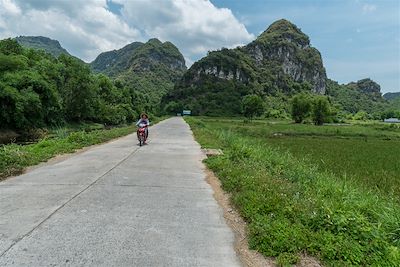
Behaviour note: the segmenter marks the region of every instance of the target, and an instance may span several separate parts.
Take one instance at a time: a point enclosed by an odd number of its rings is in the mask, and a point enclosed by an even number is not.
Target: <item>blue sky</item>
[[[239,20],[244,23],[249,32],[257,35],[264,30],[274,21],[281,18],[285,18],[296,24],[305,33],[310,37],[312,45],[321,52],[327,72],[329,78],[345,83],[367,77],[371,78],[380,84],[383,92],[393,91],[400,91],[400,1],[388,0],[375,1],[337,0],[330,1],[302,0],[279,0],[272,1],[254,0],[250,1],[232,0],[211,0],[217,7],[228,7]]]
[[[310,37],[312,45],[321,52],[328,77],[341,83],[346,83],[369,77],[380,84],[383,92],[400,92],[400,0],[206,0],[43,0],[0,0],[0,38],[5,38],[23,35],[46,36],[59,41],[71,53],[90,63],[101,52],[118,49],[134,41],[144,41],[156,37],[163,41],[172,41],[183,54],[188,66],[205,55],[211,50],[247,44],[253,40],[273,22],[278,19],[285,18],[296,24]]]

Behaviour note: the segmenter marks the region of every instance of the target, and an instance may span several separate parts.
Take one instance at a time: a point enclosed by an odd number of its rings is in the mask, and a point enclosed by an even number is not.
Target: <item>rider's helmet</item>
[[[142,113],[140,117],[140,118],[145,119],[143,118],[148,119],[148,115],[146,113]]]

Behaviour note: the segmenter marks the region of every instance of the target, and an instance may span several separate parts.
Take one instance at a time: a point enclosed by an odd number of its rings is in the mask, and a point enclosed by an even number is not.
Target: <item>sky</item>
[[[120,48],[129,43],[136,41],[144,42],[153,37],[158,38],[162,41],[171,41],[178,47],[184,56],[188,67],[210,51],[226,47],[231,48],[251,42],[271,24],[276,20],[284,18],[295,24],[310,37],[311,44],[321,52],[328,77],[341,83],[346,83],[369,77],[380,84],[383,92],[400,92],[400,1],[395,0],[237,0],[59,0],[0,0],[0,39],[22,35],[35,36],[45,36],[57,40],[72,54],[88,62],[92,61],[99,53]]]

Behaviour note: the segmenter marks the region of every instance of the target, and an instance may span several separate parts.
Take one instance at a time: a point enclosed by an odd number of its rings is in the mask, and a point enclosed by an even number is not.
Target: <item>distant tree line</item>
[[[141,111],[160,112],[175,114],[189,108],[194,115],[224,116],[235,116],[242,115],[251,120],[255,117],[292,118],[295,122],[312,121],[318,125],[328,122],[336,122],[345,119],[382,119],[392,117],[400,117],[400,97],[387,103],[376,92],[366,96],[358,91],[328,80],[327,89],[328,97],[310,94],[310,85],[306,84],[287,83],[290,90],[275,90],[273,85],[250,85],[232,80],[228,81],[206,76],[200,80],[202,90],[195,86],[189,86],[184,82],[191,77],[189,72],[171,91],[172,84],[164,85],[169,73],[161,68],[156,75],[144,76],[134,76],[127,74],[112,80],[106,76],[94,74],[83,61],[67,55],[61,55],[56,58],[42,51],[22,48],[15,40],[5,39],[0,42],[0,129],[14,129],[19,131],[73,122],[84,122],[89,121],[113,125],[133,122]],[[244,65],[240,67],[250,73]],[[160,97],[165,94],[160,104]]]
[[[93,74],[88,66],[78,59],[65,55],[61,55],[56,58],[42,51],[22,48],[16,41],[10,39],[0,40],[0,128],[5,128],[18,130],[64,124],[70,122],[76,122],[89,121],[114,125],[133,121],[144,108],[144,96],[127,87],[123,82],[110,80],[107,76]]]

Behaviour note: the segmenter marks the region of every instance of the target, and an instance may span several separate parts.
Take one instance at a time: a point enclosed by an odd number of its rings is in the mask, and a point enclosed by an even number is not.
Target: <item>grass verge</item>
[[[71,153],[79,149],[92,145],[101,143],[123,136],[130,134],[136,131],[136,127],[132,125],[123,127],[109,129],[95,130],[88,132],[83,130],[68,133],[63,130],[60,130],[61,133],[54,135],[50,138],[45,138],[34,144],[26,145],[11,144],[0,146],[0,180],[1,180],[9,176],[21,174],[25,168],[31,166],[44,162],[57,155],[67,153]],[[165,116],[160,118],[155,118],[152,122],[153,125],[162,120],[167,118]]]
[[[317,258],[327,265],[336,266],[400,266],[400,206],[396,200],[384,197],[372,190],[367,190],[351,180],[345,180],[333,174],[321,171],[316,167],[303,160],[296,158],[288,152],[274,148],[261,139],[249,137],[235,131],[208,125],[206,121],[193,118],[186,118],[202,147],[223,148],[224,156],[208,158],[205,162],[218,176],[225,190],[232,194],[232,202],[238,209],[248,224],[250,247],[269,257],[277,257],[277,262],[282,265],[294,263],[298,260],[300,254],[304,252]]]

